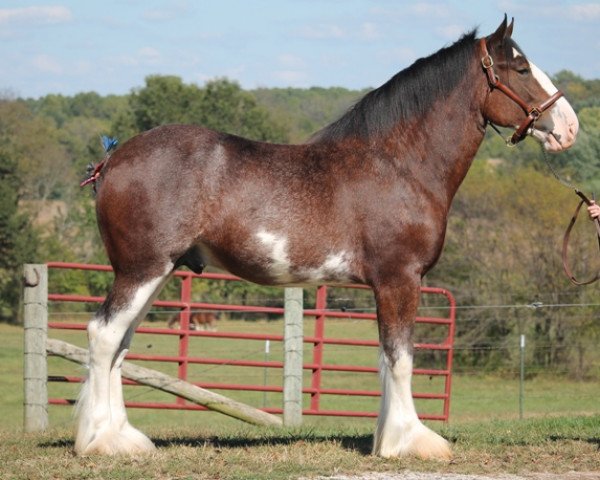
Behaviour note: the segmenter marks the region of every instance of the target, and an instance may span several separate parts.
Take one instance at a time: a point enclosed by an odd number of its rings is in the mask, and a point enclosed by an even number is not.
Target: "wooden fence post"
[[[283,394],[283,421],[285,426],[298,426],[302,424],[302,411],[303,403],[302,399],[303,377],[303,288],[285,288],[284,301],[285,310],[284,317],[284,371]]]
[[[24,269],[24,366],[23,372],[24,384],[24,432],[43,431],[48,425],[47,361],[46,350],[48,313],[47,307],[48,285],[47,266],[43,264],[25,264]]]

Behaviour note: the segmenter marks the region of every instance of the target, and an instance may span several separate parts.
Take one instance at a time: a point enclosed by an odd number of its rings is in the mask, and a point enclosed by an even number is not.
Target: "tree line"
[[[54,260],[101,263],[107,262],[95,223],[94,204],[90,189],[78,188],[88,165],[98,162],[103,156],[99,135],[116,136],[121,143],[139,132],[165,123],[193,123],[262,141],[282,143],[304,141],[318,129],[332,121],[367,92],[337,88],[276,88],[245,91],[235,82],[222,77],[200,86],[183,82],[180,77],[155,75],[145,78],[145,84],[126,95],[101,96],[93,91],[70,96],[52,94],[36,99],[15,98],[6,92],[0,99],[0,321],[19,321],[20,273],[22,263]],[[509,149],[495,132],[489,132],[457,197],[451,213],[444,252],[438,266],[426,277],[426,283],[449,288],[462,306],[495,305],[503,308],[462,310],[458,322],[458,341],[474,348],[457,352],[465,361],[492,369],[505,368],[516,361],[509,347],[517,332],[527,331],[533,341],[532,362],[545,368],[565,367],[578,376],[598,375],[585,360],[593,356],[592,342],[600,335],[597,309],[593,306],[599,296],[597,287],[578,288],[571,286],[563,275],[560,263],[560,239],[577,198],[552,177],[536,142],[528,139],[517,148]],[[589,192],[600,188],[600,80],[586,80],[566,70],[552,78],[577,111],[581,126],[578,142],[570,151],[548,158],[552,165],[561,175]],[[580,222],[574,237],[575,268],[581,276],[599,269],[590,222]],[[54,278],[54,290],[103,295],[111,280],[105,276],[64,272]],[[204,296],[238,298],[270,295],[270,290],[250,285],[246,287],[211,287],[197,293]],[[544,307],[565,304],[589,305],[572,314],[569,309]],[[347,306],[357,306],[363,301],[360,295]],[[523,308],[529,304],[543,305],[538,308]],[[501,347],[488,348],[490,341]]]

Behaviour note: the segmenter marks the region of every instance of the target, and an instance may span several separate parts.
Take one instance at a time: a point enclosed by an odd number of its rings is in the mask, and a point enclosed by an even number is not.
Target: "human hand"
[[[595,219],[600,217],[600,205],[597,205],[593,199],[590,204],[587,208],[589,215],[591,219]]]

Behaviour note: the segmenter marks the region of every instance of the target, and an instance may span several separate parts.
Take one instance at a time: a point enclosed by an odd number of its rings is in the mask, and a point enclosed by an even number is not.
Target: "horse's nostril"
[[[578,126],[575,124],[570,124],[568,129],[569,133],[572,137],[575,137],[578,131]]]

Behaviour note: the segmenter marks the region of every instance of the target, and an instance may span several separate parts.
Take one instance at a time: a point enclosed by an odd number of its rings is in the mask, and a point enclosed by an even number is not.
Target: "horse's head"
[[[573,109],[544,72],[529,60],[511,37],[514,21],[508,25],[506,15],[504,20],[494,33],[481,41],[481,52],[483,68],[488,77],[488,82],[491,89],[486,101],[483,112],[486,120],[504,127],[513,127],[517,130],[511,139],[512,143],[516,143],[529,134],[541,142],[548,152],[558,152],[573,146],[578,130],[578,119]]]

